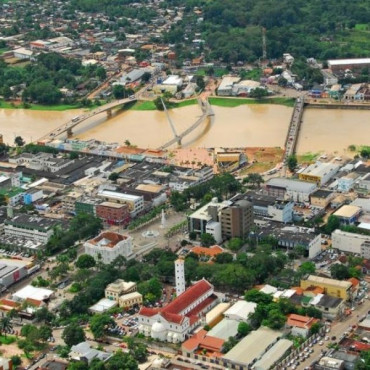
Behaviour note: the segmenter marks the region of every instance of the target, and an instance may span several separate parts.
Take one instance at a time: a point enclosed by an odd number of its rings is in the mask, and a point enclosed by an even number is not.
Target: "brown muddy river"
[[[234,108],[213,107],[215,115],[212,120],[207,120],[183,140],[183,146],[196,147],[253,147],[260,146],[273,147],[278,146],[283,147],[288,127],[292,109],[284,106],[274,105],[244,105]],[[309,108],[305,110],[298,148],[298,153],[313,152],[341,152],[351,144],[361,145],[370,143],[370,112],[353,110],[326,110]],[[74,136],[84,140],[94,138],[102,141],[123,143],[128,140],[134,145],[141,147],[159,147],[172,138],[173,134],[164,112],[152,111],[138,111],[130,110],[117,113],[109,119],[103,114],[94,117],[75,129]],[[13,143],[15,136],[20,135],[27,141],[35,140],[77,115],[80,111],[74,110],[61,112],[0,109],[0,134],[3,134],[5,143]],[[201,114],[199,107],[194,105],[170,111],[170,116],[178,135],[196,121]]]

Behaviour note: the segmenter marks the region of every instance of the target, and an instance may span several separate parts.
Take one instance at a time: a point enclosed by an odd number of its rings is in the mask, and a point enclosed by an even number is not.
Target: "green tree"
[[[268,317],[262,321],[262,325],[263,325],[275,330],[281,329],[284,325],[286,321],[286,316],[279,311],[281,310],[275,309],[271,309],[268,313]]]
[[[256,186],[259,188],[260,186],[264,181],[261,175],[257,173],[250,173],[243,179],[243,183],[247,183],[253,185],[251,186]]]
[[[272,296],[259,291],[260,290],[254,289],[252,289],[246,292],[244,297],[246,301],[250,302],[254,302],[258,304],[262,304],[266,305],[272,302]]]
[[[77,344],[82,342],[85,341],[85,333],[82,327],[77,324],[73,323],[72,323],[67,326],[64,329],[62,334],[62,338],[66,344],[66,345],[70,347]]]
[[[232,238],[228,241],[227,246],[230,250],[235,252],[239,250],[240,250],[243,244],[243,240],[241,238],[235,237],[233,238]]]
[[[310,335],[317,334],[319,333],[321,327],[320,323],[316,322],[317,323],[312,324],[310,330]]]
[[[249,334],[252,330],[251,326],[248,323],[244,322],[240,322],[238,325],[238,330],[237,328],[238,334],[242,337],[243,337]]]
[[[215,261],[216,263],[223,264],[231,263],[233,260],[233,256],[229,253],[221,253],[217,255],[216,254]]]
[[[51,327],[46,325],[42,325],[38,330],[39,339],[44,342],[45,342],[51,337],[52,337],[53,332]]]
[[[113,172],[109,175],[108,179],[113,182],[116,182],[117,181],[119,177],[119,173],[115,172]]]
[[[11,320],[8,316],[5,316],[0,319],[0,332],[5,334],[6,337],[7,332],[9,332],[13,327]]]
[[[87,362],[83,361],[74,361],[76,362],[72,362],[69,364],[67,369],[70,370],[89,370],[89,366]]]
[[[113,319],[107,314],[95,314],[90,320],[90,327],[91,331],[93,334],[95,339],[101,338],[105,336],[106,330],[111,326],[115,324]]]
[[[74,151],[73,151],[69,153],[69,158],[70,160],[74,160],[79,158],[79,153]]]
[[[36,322],[42,322],[50,324],[55,318],[55,315],[48,310],[47,307],[41,307],[40,309],[36,310],[35,315]]]
[[[11,356],[12,365],[16,368],[21,365],[22,361],[21,357],[17,355],[12,355],[14,356]]]
[[[139,363],[143,363],[147,360],[148,354],[147,347],[145,344],[139,343],[135,343],[133,347],[130,352],[133,356]]]
[[[337,264],[333,264],[330,268],[331,277],[335,279],[341,280],[345,280],[351,277],[350,276],[350,275],[348,267],[339,263],[335,263]]]
[[[132,354],[126,353],[124,353],[120,350],[118,350],[108,361],[106,364],[106,370],[138,370],[138,364],[134,357],[133,358]]]
[[[299,272],[301,272],[303,274],[314,274],[316,270],[316,267],[314,263],[310,261],[306,261],[308,262],[303,262],[299,267]]]
[[[151,76],[151,73],[149,72],[145,72],[141,78],[141,80],[145,83],[146,83],[150,80]]]
[[[262,88],[256,87],[258,88],[254,88],[249,94],[249,97],[257,99],[260,99],[269,95],[268,90],[264,88]]]
[[[215,239],[214,239],[213,235],[212,235],[208,233],[205,233],[201,234],[201,245],[205,247],[209,247],[215,245],[216,243]]]
[[[16,136],[14,140],[14,142],[16,146],[21,147],[25,144],[25,142],[21,136]]]
[[[96,262],[94,258],[90,255],[86,254],[83,254],[79,256],[75,264],[76,266],[77,267],[81,269],[88,269],[96,266]]]
[[[340,220],[337,216],[333,215],[330,215],[328,218],[327,224],[325,226],[325,230],[327,234],[331,234],[332,232],[340,227]]]
[[[289,156],[288,155],[287,161],[287,165],[290,171],[293,172],[294,172],[296,168],[298,163],[297,158],[294,154]]]

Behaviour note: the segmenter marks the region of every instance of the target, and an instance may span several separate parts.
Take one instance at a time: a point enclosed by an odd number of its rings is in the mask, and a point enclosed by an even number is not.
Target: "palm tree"
[[[6,316],[5,316],[0,319],[0,331],[1,333],[5,333],[5,337],[6,337],[6,333],[10,331],[13,327],[13,325],[10,318]]]

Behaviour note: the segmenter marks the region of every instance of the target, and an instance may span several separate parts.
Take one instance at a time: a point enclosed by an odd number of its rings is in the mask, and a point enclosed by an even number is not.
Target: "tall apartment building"
[[[248,235],[253,226],[254,222],[253,207],[252,203],[246,200],[242,199],[237,201],[230,206],[225,208],[221,209],[221,224],[222,236],[225,238],[229,238],[238,237],[243,238]]]

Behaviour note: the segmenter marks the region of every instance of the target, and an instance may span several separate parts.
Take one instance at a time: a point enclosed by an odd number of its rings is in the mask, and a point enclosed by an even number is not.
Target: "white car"
[[[319,341],[319,345],[321,346],[325,343],[323,341]]]

